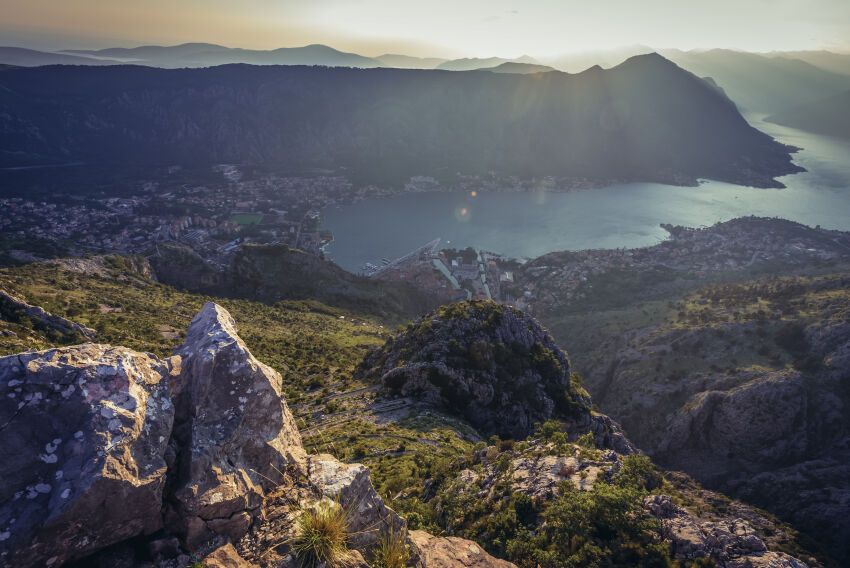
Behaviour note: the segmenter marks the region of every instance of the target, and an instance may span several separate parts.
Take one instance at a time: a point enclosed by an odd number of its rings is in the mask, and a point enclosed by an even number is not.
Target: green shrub
[[[301,565],[313,568],[323,564],[331,567],[344,565],[349,556],[348,544],[350,537],[349,526],[350,511],[337,502],[329,499],[322,499],[309,508],[302,509],[299,513],[296,520],[296,533],[291,542],[292,548]]]

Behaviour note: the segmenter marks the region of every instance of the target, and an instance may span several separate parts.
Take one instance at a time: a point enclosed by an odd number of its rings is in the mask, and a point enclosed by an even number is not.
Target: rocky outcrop
[[[531,433],[534,425],[556,417],[589,422],[589,399],[583,389],[571,383],[569,362],[565,353],[557,347],[550,334],[533,319],[510,307],[486,301],[470,301],[443,307],[417,321],[367,358],[360,371],[368,380],[379,381],[389,396],[411,397],[460,414],[483,433],[522,438]]]
[[[5,452],[0,468],[0,557],[2,565],[54,567],[79,559],[79,565],[184,566],[191,560],[189,552],[205,555],[207,566],[291,568],[298,564],[289,547],[297,512],[323,498],[333,498],[349,511],[353,566],[367,567],[365,559],[382,530],[406,531],[405,521],[385,504],[371,484],[368,469],[358,464],[345,464],[328,455],[306,456],[297,429],[281,391],[281,375],[255,359],[239,337],[232,318],[222,307],[208,302],[191,323],[184,343],[166,360],[124,348],[90,344],[0,358],[0,446]],[[510,566],[493,558],[469,541],[431,538],[427,548],[412,548],[417,567],[448,566],[466,553],[480,567]]]
[[[85,339],[91,339],[95,337],[97,333],[96,331],[83,325],[52,314],[40,307],[31,305],[21,298],[11,293],[0,290],[0,310],[16,315],[24,315],[33,318],[48,328],[62,334],[66,334],[77,333]]]
[[[0,476],[0,564],[23,566],[57,566],[125,539],[154,532],[162,527],[161,507],[167,467],[165,456],[174,416],[169,383],[181,369],[178,357],[160,361],[153,356],[123,348],[91,344],[0,358],[0,446],[3,450]]]
[[[670,544],[674,555],[678,558],[689,560],[700,558],[711,558],[720,566],[731,568],[737,567],[804,568],[808,565],[785,553],[768,551],[764,542],[748,522],[735,517],[714,521],[700,519],[675,504],[668,495],[650,495],[644,502],[646,509],[661,522],[663,539]]]
[[[406,522],[384,503],[373,487],[369,474],[368,468],[360,464],[346,464],[329,455],[309,456],[307,464],[310,482],[320,490],[323,496],[336,499],[352,510],[349,527],[353,535],[352,542],[356,548],[365,548],[373,544],[380,531],[391,527],[397,533],[405,530]]]
[[[171,492],[171,509],[167,517],[169,525],[178,532],[185,534],[190,547],[205,542],[214,534],[223,534],[236,541],[247,532],[273,479],[290,464],[302,462],[304,458],[300,435],[282,394],[282,379],[276,371],[256,360],[239,337],[232,317],[222,307],[208,302],[189,325],[185,342],[174,353],[182,358],[182,372],[175,386],[173,395],[177,411],[173,438],[170,447],[174,460],[176,485]]]

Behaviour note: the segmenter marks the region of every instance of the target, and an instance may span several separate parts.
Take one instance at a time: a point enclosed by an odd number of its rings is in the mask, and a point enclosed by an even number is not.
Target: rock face
[[[589,416],[589,399],[581,387],[571,384],[569,362],[565,353],[556,346],[550,334],[533,319],[510,307],[486,301],[470,301],[443,307],[419,320],[366,359],[360,371],[368,378],[380,381],[386,393],[395,396],[413,397],[460,414],[483,433],[495,433],[505,437],[523,438],[532,432],[534,423],[558,417],[586,421]]]
[[[160,361],[153,356],[118,347],[90,344],[0,358],[0,445],[3,449],[0,477],[0,564],[24,566],[56,566],[132,536],[150,533],[162,527],[161,506],[167,470],[165,456],[174,416],[169,383],[181,369],[177,358]]]
[[[224,534],[236,541],[246,533],[261,504],[265,491],[287,466],[304,459],[300,435],[281,391],[281,377],[276,371],[256,360],[238,336],[235,323],[226,310],[213,303],[207,303],[190,324],[184,344],[174,351],[182,360],[182,371],[174,390],[174,399],[177,412],[171,448],[175,457],[176,487],[172,490],[173,506],[168,518],[169,524],[180,533],[185,533],[190,547],[205,542],[214,534]]]
[[[49,328],[63,334],[75,333],[79,333],[83,338],[90,339],[94,338],[97,333],[96,331],[83,325],[49,313],[40,307],[31,305],[23,299],[0,289],[0,306],[5,310],[18,311],[22,314],[34,318]]]

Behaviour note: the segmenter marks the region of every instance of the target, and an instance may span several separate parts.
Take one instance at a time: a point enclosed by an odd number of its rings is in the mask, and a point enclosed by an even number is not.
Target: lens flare
[[[468,222],[471,216],[471,212],[467,205],[458,205],[454,211],[454,215],[457,221],[462,222]]]

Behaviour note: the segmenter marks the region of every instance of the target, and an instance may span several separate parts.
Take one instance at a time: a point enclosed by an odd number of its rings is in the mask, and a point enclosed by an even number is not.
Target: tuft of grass
[[[296,522],[296,533],[290,543],[301,566],[313,568],[323,564],[330,567],[346,566],[350,557],[348,546],[350,538],[349,525],[350,511],[335,501],[325,498],[315,503],[312,507],[304,508],[299,512]]]
[[[390,524],[389,528],[382,533],[377,542],[377,546],[373,563],[373,568],[404,568],[410,558],[410,554],[406,543],[404,530],[398,531]]]

